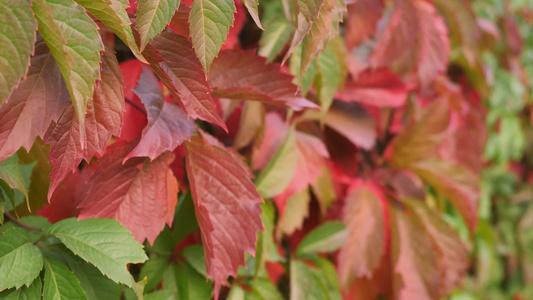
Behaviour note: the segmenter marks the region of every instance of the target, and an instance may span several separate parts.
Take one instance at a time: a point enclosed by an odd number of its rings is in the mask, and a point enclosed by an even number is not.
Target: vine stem
[[[127,103],[145,115],[147,115],[147,112],[143,106],[127,98],[125,98],[126,103]]]
[[[42,231],[43,231],[43,229],[30,226],[26,225],[21,222],[16,218],[7,212],[4,212],[4,215],[13,222],[18,225],[29,230]]]

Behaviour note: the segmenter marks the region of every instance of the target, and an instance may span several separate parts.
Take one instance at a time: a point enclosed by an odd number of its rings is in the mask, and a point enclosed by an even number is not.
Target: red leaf
[[[378,42],[371,56],[372,66],[376,68],[389,67],[391,66],[402,74],[411,76],[425,86],[429,83],[440,73],[445,71],[448,61],[448,55],[450,51],[450,45],[448,37],[448,32],[443,19],[436,11],[434,6],[430,1],[422,0],[401,0],[396,2],[394,10],[385,29],[378,38]]]
[[[396,209],[392,209],[391,219],[394,221],[392,228],[392,257],[394,264],[394,269],[395,273],[393,279],[395,299],[401,300],[424,299],[439,299],[439,289],[441,284],[440,271],[437,263],[438,259],[433,247],[431,238],[425,233],[421,224],[417,220]]]
[[[202,233],[205,252],[207,275],[215,280],[215,295],[217,295],[220,288],[225,282],[228,276],[235,276],[239,265],[244,265],[244,253],[248,252],[254,255],[257,232],[263,230],[262,222],[260,217],[261,209],[259,204],[262,200],[248,176],[247,172],[235,158],[224,149],[213,145],[199,137],[193,137],[190,142],[185,142],[186,154],[186,166],[190,181],[197,219]]]
[[[179,6],[177,10],[173,16],[169,25],[175,32],[184,36],[190,36],[189,31],[190,26],[189,23],[189,18],[191,7],[185,1],[181,1]]]
[[[0,162],[13,155],[21,147],[30,149],[37,136],[43,137],[52,121],[57,121],[64,109],[70,101],[70,97],[56,63],[43,40],[39,39],[35,46],[35,51],[30,63],[26,76],[11,93],[6,101],[0,108]]]
[[[185,37],[177,34],[170,30],[166,30],[154,38],[150,44],[160,52],[160,56],[167,61],[155,61],[154,57],[148,58],[151,64],[153,69],[165,84],[187,113],[189,115],[194,118],[198,118],[215,124],[225,129],[227,129],[223,121],[218,114],[210,94],[211,89],[206,79],[206,76],[189,40]]]
[[[370,182],[365,182],[357,180],[353,183],[349,190],[345,205],[342,219],[349,231],[346,242],[339,251],[338,262],[339,278],[342,286],[346,287],[349,286],[353,279],[363,277],[370,278],[374,271],[379,265],[384,253],[385,243],[385,220],[384,211],[386,203],[386,199],[377,186]]]
[[[147,156],[152,160],[159,156],[164,152],[168,150],[172,151],[184,141],[190,139],[192,133],[195,129],[194,120],[190,119],[178,106],[171,103],[166,103],[157,79],[151,70],[147,67],[143,67],[143,71],[138,82],[138,84],[134,91],[143,102],[146,108],[148,116],[148,124],[143,130],[141,139],[133,151],[127,155],[126,159],[133,157]]]
[[[346,26],[345,37],[347,48],[350,49],[359,45],[362,41],[366,41],[375,33],[379,19],[381,18],[385,7],[383,0],[358,0],[348,6],[348,14],[346,20]]]
[[[108,141],[112,135],[118,136],[120,132],[124,107],[124,99],[121,72],[113,50],[108,48],[102,55],[101,79],[97,84],[93,98],[88,101],[85,119],[85,148],[82,149],[78,122],[73,105],[69,104],[58,121],[50,126],[44,137],[44,143],[50,143],[50,159],[52,163],[51,176],[51,184],[48,195],[49,199],[61,180],[78,167],[79,163],[84,159],[88,161],[96,154],[102,154]]]
[[[221,48],[221,50],[228,49],[232,49],[239,45],[239,34],[243,27],[246,20],[246,12],[241,1],[235,1],[236,11],[234,15],[234,22],[228,33],[227,37],[224,43]]]
[[[79,207],[83,209],[78,218],[82,219],[95,217],[102,218],[112,218],[117,220],[132,232],[133,236],[141,243],[146,239],[152,244],[166,223],[170,226],[173,220],[175,207],[177,203],[178,184],[169,166],[174,159],[174,155],[170,152],[166,152],[151,162],[141,158],[132,158],[123,163],[126,156],[132,149],[135,143],[124,145],[117,143],[110,146],[100,161],[99,165],[94,174],[89,180],[89,188],[86,196]]]
[[[255,55],[254,51],[238,51],[227,50],[221,51],[210,67],[209,83],[214,90],[210,93],[215,97],[239,100],[250,100],[263,101],[269,104],[284,106],[299,110],[305,107],[318,107],[314,103],[297,96],[298,89],[292,82],[293,76],[282,72],[278,64],[266,63],[266,58]]]
[[[354,80],[347,80],[343,93],[338,96],[343,101],[356,102],[381,107],[396,107],[403,106],[406,101],[408,93],[410,89],[396,74],[386,69],[372,71],[368,70],[362,73]]]

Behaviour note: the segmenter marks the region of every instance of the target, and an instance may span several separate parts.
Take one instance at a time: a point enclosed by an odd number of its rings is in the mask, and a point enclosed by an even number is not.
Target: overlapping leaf
[[[282,72],[279,65],[275,64],[267,64],[265,58],[255,55],[253,51],[241,51],[228,50],[221,51],[219,57],[213,62],[209,76],[209,83],[214,90],[210,93],[216,97],[233,99],[238,100],[253,100],[265,102],[269,104],[280,105],[298,110],[304,107],[317,107],[314,104],[307,100],[297,96],[297,87],[292,83],[293,77],[290,75]]]
[[[58,121],[49,127],[44,138],[44,143],[50,144],[50,159],[52,163],[51,176],[51,184],[48,195],[49,199],[61,180],[74,170],[83,159],[89,161],[95,153],[102,154],[108,141],[112,135],[119,136],[122,123],[122,116],[124,108],[124,97],[122,87],[122,75],[117,61],[112,49],[109,49],[102,54],[102,70],[101,79],[98,83],[93,96],[88,102],[85,128],[83,132],[80,132],[79,120],[75,113],[74,105],[68,105]]]
[[[134,144],[126,145],[115,144],[109,147],[100,161],[100,165],[89,180],[90,187],[85,198],[80,205],[81,211],[79,217],[83,219],[94,217],[116,219],[133,233],[134,237],[141,242],[147,239],[151,244],[166,224],[171,224],[174,216],[174,209],[177,203],[178,184],[169,166],[175,156],[170,152],[166,152],[151,162],[140,158],[132,158],[123,163],[127,154],[131,152]]]
[[[30,60],[30,56],[33,52],[36,33],[36,22],[31,9],[31,1],[27,0],[8,0],[0,2],[0,20],[3,20],[0,24],[0,42],[3,46],[0,49],[0,107],[13,89],[26,73]]]
[[[7,102],[0,107],[0,149],[0,162],[12,155],[21,147],[29,150],[37,136],[43,136],[52,121],[57,121],[65,107],[69,102],[69,95],[58,68],[44,41],[40,39],[35,46],[35,51],[25,79],[20,82],[10,95]]]
[[[143,102],[146,108],[148,116],[148,123],[143,130],[141,139],[135,148],[126,158],[144,156],[148,156],[152,161],[167,150],[172,151],[184,141],[190,139],[192,133],[196,128],[193,119],[189,118],[177,105],[165,102],[163,94],[155,76],[149,68],[143,67],[144,71],[140,76],[139,83],[134,91]]]
[[[38,28],[58,65],[70,95],[77,116],[79,120],[78,124],[80,135],[79,139],[83,149],[85,145],[84,137],[85,131],[85,116],[89,99],[93,97],[95,82],[100,76],[100,51],[104,50],[96,25],[86,13],[83,8],[72,0],[53,1],[49,0],[33,0],[32,5],[38,24]]]
[[[259,0],[242,0],[250,15],[256,24],[259,28],[263,29],[263,28],[260,21],[259,14],[258,3],[259,5]]]
[[[194,50],[206,74],[209,73],[210,66],[217,55],[226,38],[230,28],[233,24],[236,8],[233,0],[198,0],[193,2],[189,19],[190,25],[190,33]]]
[[[243,167],[234,157],[224,149],[214,145],[199,137],[193,137],[190,142],[185,143],[187,153],[186,162],[197,218],[202,234],[205,252],[207,275],[215,280],[215,296],[229,275],[235,276],[239,265],[244,265],[244,252],[254,253],[257,236],[257,232],[263,229],[260,216],[261,208],[259,204],[262,200],[248,176],[248,172]]]
[[[46,258],[44,262],[45,268],[44,282],[43,293],[43,297],[47,299],[88,299],[81,287],[78,280],[68,268],[57,260],[50,258]]]
[[[185,37],[168,30],[163,32],[153,40],[151,44],[159,51],[161,56],[165,61],[150,61],[154,70],[177,99],[189,116],[217,124],[223,128],[227,128],[218,114],[215,106],[209,93],[211,89],[206,79],[204,71],[193,50],[191,42]]]
[[[141,50],[144,49],[148,42],[154,38],[158,34],[169,24],[176,10],[180,4],[180,0],[169,0],[171,1],[163,0],[138,0],[138,6],[136,24],[139,30],[140,38],[140,44]]]
[[[341,284],[345,287],[349,285],[353,279],[360,277],[370,277],[378,266],[384,253],[385,241],[385,234],[384,197],[382,193],[374,183],[357,181],[350,188],[343,214],[343,221],[348,229],[348,234],[346,242],[340,249],[338,260],[338,267]]]
[[[295,6],[297,7],[296,16],[296,26],[295,31],[292,37],[290,45],[288,50],[284,57],[283,61],[285,62],[291,54],[295,51],[297,47],[303,40],[310,30],[313,23],[318,17],[319,12],[325,0],[298,0]]]
[[[377,24],[382,15],[385,8],[384,1],[382,0],[358,0],[349,5],[348,6],[348,12],[346,20],[346,25],[345,38],[348,50],[357,46],[362,42],[368,40],[373,35],[374,35],[377,29]]]

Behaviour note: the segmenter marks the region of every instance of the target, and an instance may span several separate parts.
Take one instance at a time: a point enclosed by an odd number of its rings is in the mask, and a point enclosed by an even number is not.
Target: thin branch
[[[143,106],[127,98],[125,98],[126,103],[127,103],[132,106],[139,111],[145,115],[147,115],[147,112]]]
[[[16,218],[7,212],[4,212],[4,215],[13,222],[18,225],[26,229],[31,230],[39,231],[43,231],[43,229],[29,226],[21,222]]]

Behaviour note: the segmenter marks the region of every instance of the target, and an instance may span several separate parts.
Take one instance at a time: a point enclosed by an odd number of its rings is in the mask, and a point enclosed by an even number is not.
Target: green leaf
[[[4,0],[0,2],[0,42],[1,46],[0,49],[0,106],[23,76],[24,76],[29,65],[30,57],[33,51],[36,34],[36,23],[31,8],[31,2],[28,0]]]
[[[318,97],[320,102],[322,119],[324,119],[332,103],[338,87],[340,87],[341,81],[341,70],[340,65],[333,50],[329,47],[318,56],[317,65],[318,73],[316,77],[315,82],[318,93]]]
[[[42,282],[41,278],[36,278],[33,282],[29,287],[24,286],[19,289],[11,289],[0,292],[0,300],[29,300],[40,299],[42,292]]]
[[[87,298],[77,279],[71,271],[66,266],[54,259],[50,258],[46,258],[44,261],[45,267],[43,294],[43,299],[87,299]]]
[[[147,44],[169,24],[176,10],[179,6],[181,0],[138,0],[138,5],[136,25],[139,30],[141,52]]]
[[[221,47],[224,43],[230,28],[233,24],[236,8],[233,0],[198,0],[193,2],[189,19],[190,27],[190,33],[194,49],[206,74],[208,74],[210,65],[218,54]]]
[[[267,62],[273,61],[279,54],[283,49],[284,46],[290,38],[294,27],[290,24],[282,13],[280,13],[268,20],[265,24],[265,30],[262,34],[259,43],[258,55],[263,56],[267,58]]]
[[[147,277],[147,282],[145,287],[145,291],[148,292],[154,289],[159,283],[163,277],[166,268],[169,261],[169,257],[165,256],[153,256],[149,260],[145,262],[140,271],[139,276],[140,279]]]
[[[0,163],[0,179],[4,180],[11,188],[21,191],[24,195],[27,200],[28,198],[28,190],[26,182],[25,182],[19,162],[18,155],[14,153],[14,155]]]
[[[174,241],[177,243],[191,233],[199,229],[199,227],[194,210],[194,203],[190,192],[183,197],[179,200],[177,206],[173,224],[172,229],[174,233]]]
[[[29,286],[39,274],[43,266],[43,258],[40,249],[31,243],[31,237],[24,229],[14,228],[7,231],[0,236],[0,291],[14,287],[18,289],[23,285]]]
[[[202,245],[194,245],[186,247],[180,253],[191,266],[200,274],[206,277],[206,273],[205,260],[204,250]]]
[[[263,28],[260,21],[258,8],[259,2],[259,0],[242,0],[250,15],[256,24],[259,28],[263,29]]]
[[[275,285],[269,280],[265,278],[258,278],[253,281],[251,286],[253,290],[254,294],[259,295],[260,299],[269,300],[280,300],[284,299],[283,297],[280,293]]]
[[[291,235],[298,229],[302,228],[304,220],[309,216],[309,205],[311,200],[310,193],[308,188],[304,188],[303,190],[289,197],[286,201],[285,213],[280,218],[276,233],[278,237],[282,234]]]
[[[45,41],[58,65],[67,87],[79,119],[80,139],[84,148],[85,124],[85,116],[88,100],[93,96],[95,83],[100,75],[100,53],[104,48],[96,25],[86,13],[83,8],[72,0],[33,0],[32,8],[37,19],[39,31]]]
[[[291,127],[288,131],[284,141],[275,153],[272,158],[259,176],[256,181],[256,186],[258,191],[263,198],[270,198],[282,192],[289,184],[294,174],[297,160],[297,149],[295,131],[294,127]]]
[[[318,300],[329,299],[327,293],[322,286],[315,276],[313,276],[313,269],[305,264],[304,262],[296,260],[292,260],[290,266],[290,284],[291,288],[290,297],[291,300]]]
[[[146,61],[142,55],[140,50],[136,43],[131,27],[131,22],[127,13],[126,10],[130,5],[128,0],[74,0],[81,5],[97,18],[117,35],[131,50],[137,59],[146,62]],[[139,2],[139,11],[141,5]]]
[[[177,296],[175,292],[168,290],[159,290],[149,294],[145,294],[143,298],[145,299],[143,300],[169,300],[180,299],[175,297]]]
[[[187,262],[181,260],[180,264],[183,274],[184,279],[186,279],[187,287],[188,299],[211,299],[213,289],[213,285],[207,281],[206,277],[200,273],[197,272],[196,268]],[[203,268],[204,272],[205,272],[205,267]]]
[[[9,200],[8,205],[6,209],[8,210],[12,209],[15,205],[15,192],[4,180],[0,180],[0,197],[4,202],[3,206],[5,206],[6,201]]]
[[[137,263],[144,262],[147,258],[143,250],[142,245],[135,240],[131,234],[131,232],[119,224],[116,220],[110,219],[87,219],[78,221],[74,218],[69,218],[54,224],[44,233],[53,235],[60,239],[74,254],[78,255],[85,260],[93,264],[105,275],[117,282],[123,283],[131,287],[135,286],[135,282],[125,266],[129,263]]]
[[[305,236],[298,246],[296,253],[299,256],[315,254],[322,252],[327,252],[334,251],[340,247],[345,242],[347,234],[346,226],[341,222],[335,221],[330,222],[325,222]]]

